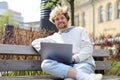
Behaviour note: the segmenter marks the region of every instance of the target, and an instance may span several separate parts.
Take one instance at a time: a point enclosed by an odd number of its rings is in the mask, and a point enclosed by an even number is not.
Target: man
[[[54,60],[48,59],[43,60],[42,64],[41,65],[42,70],[45,71],[45,72],[57,77],[64,78],[64,80],[100,80],[102,79],[102,75],[100,74],[94,74],[95,67],[95,63],[93,58],[92,55],[93,48],[89,38],[85,31],[82,27],[68,27],[69,16],[67,7],[56,6],[51,12],[50,15],[50,21],[54,24],[55,24],[59,32],[57,32],[50,36],[44,38],[40,38],[35,40],[32,42],[32,46],[38,51],[41,49],[40,42],[44,42],[59,43],[63,43],[72,44],[73,46],[73,54],[72,58],[73,64],[72,64],[73,66],[68,65],[61,63],[58,62]]]

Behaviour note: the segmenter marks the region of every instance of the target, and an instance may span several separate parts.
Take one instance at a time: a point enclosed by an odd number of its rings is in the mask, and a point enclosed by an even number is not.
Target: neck
[[[58,30],[61,32],[63,32],[67,29],[65,28],[63,29]]]

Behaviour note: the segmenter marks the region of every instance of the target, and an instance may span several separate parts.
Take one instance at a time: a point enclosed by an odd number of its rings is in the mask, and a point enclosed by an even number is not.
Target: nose
[[[59,19],[59,22],[63,21],[61,20],[63,19]]]

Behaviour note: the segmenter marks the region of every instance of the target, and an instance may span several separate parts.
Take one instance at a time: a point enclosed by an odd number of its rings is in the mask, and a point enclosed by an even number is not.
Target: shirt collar
[[[69,31],[75,27],[72,26],[68,28],[63,32],[59,32],[61,31],[57,32],[60,34],[69,32]]]

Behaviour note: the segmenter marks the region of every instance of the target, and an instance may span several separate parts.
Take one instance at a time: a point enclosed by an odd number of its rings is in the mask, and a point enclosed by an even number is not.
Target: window
[[[82,19],[83,23],[83,27],[85,27],[85,13],[83,13],[83,19],[82,17],[83,21]]]
[[[112,19],[112,11],[113,13],[112,8],[112,4],[109,4],[108,7],[108,21],[111,21]]]
[[[120,18],[120,2],[119,0],[117,7],[117,18]]]
[[[104,22],[104,11],[103,7],[100,7],[100,21],[101,23]]]

